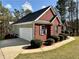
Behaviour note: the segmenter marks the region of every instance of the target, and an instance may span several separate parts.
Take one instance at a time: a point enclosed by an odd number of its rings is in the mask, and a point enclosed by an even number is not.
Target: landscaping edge
[[[68,37],[67,39],[60,42],[55,43],[50,46],[43,47],[35,49],[28,49],[24,50],[23,48],[23,51],[20,53],[23,54],[32,53],[36,53],[46,51],[52,50],[62,46],[74,40],[76,40],[72,37]]]

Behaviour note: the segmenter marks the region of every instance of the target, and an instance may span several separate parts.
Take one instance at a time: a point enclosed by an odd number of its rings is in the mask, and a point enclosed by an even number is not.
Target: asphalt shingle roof
[[[51,6],[49,6],[47,7],[42,9],[32,13],[30,13],[27,15],[23,17],[14,23],[14,24],[19,23],[27,22],[32,21],[33,21],[38,17],[45,11]]]

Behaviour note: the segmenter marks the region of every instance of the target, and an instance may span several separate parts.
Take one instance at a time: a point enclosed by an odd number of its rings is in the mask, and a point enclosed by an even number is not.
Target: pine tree
[[[65,20],[65,16],[66,10],[65,12],[66,8],[65,10],[65,4],[66,0],[58,0],[56,8],[58,9],[61,16],[61,19],[64,20]]]

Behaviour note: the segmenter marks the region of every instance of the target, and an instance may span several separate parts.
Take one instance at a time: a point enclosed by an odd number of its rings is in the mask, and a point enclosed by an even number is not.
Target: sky
[[[18,9],[18,10],[23,8],[24,10],[29,9],[33,11],[33,12],[38,10],[42,8],[46,8],[44,7],[51,5],[54,7],[56,4],[57,0],[0,0],[1,1],[2,1],[3,6],[9,9],[11,10],[9,11],[13,11],[14,9]]]

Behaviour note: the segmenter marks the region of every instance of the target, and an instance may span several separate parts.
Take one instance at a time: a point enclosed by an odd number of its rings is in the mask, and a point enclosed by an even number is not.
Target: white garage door
[[[33,40],[32,39],[32,28],[19,28],[19,37],[29,41]]]

